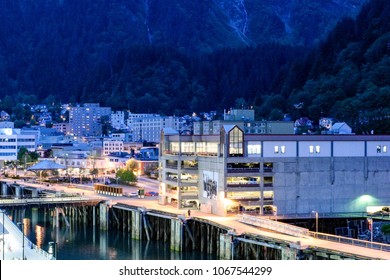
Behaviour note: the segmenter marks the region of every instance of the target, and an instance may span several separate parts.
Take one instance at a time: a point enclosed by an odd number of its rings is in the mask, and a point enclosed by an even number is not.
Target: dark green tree
[[[120,182],[122,182],[126,184],[130,184],[138,182],[137,181],[137,177],[132,171],[125,169],[119,169],[116,173],[116,177],[119,178]]]

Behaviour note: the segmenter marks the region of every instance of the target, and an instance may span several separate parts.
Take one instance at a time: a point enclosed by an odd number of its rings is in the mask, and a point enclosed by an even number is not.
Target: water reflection
[[[45,228],[39,225],[37,225],[35,226],[36,240],[36,244],[38,248],[42,248],[42,244],[45,242],[44,238],[45,232],[44,234]]]
[[[55,215],[52,215],[53,211],[49,211],[46,209],[26,209],[23,214],[24,230],[27,237],[39,247],[46,251],[53,250],[52,245],[56,244],[55,252],[58,260],[155,260],[216,259],[216,256],[202,254],[198,251],[176,252],[170,250],[169,242],[157,241],[141,241],[132,239],[129,232],[118,230],[100,231],[99,227],[94,227],[74,220],[67,216],[70,226],[68,226],[64,223],[58,223],[60,227],[56,227],[56,222]],[[21,217],[20,213],[10,213],[16,217]],[[16,212],[21,210],[12,210]]]

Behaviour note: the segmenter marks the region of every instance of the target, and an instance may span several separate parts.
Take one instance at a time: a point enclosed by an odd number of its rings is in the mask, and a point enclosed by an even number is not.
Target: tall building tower
[[[102,132],[102,128],[101,119],[104,116],[110,117],[111,113],[111,107],[100,107],[99,103],[85,103],[83,107],[71,107],[69,112],[69,116],[70,130],[73,135],[78,136],[101,136]]]

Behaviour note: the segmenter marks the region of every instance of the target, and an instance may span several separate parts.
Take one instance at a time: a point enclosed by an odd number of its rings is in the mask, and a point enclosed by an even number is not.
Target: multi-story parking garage
[[[307,214],[313,211],[332,214],[341,213],[366,212],[369,206],[381,207],[390,205],[390,154],[388,150],[390,146],[390,136],[372,135],[264,135],[246,134],[237,125],[226,125],[221,128],[219,135],[186,135],[162,133],[160,145],[160,203],[173,205],[179,208],[189,208],[200,207],[202,211],[223,215],[248,209],[263,214]]]

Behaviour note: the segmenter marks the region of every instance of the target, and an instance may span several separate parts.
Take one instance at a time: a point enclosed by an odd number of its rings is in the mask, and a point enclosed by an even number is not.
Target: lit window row
[[[377,145],[377,153],[387,153],[387,145]]]
[[[316,153],[320,153],[320,146],[318,145],[315,146],[311,145],[310,147],[309,145],[309,150],[310,154]]]
[[[277,154],[279,153],[284,154],[286,151],[286,146],[282,145],[283,146],[274,146],[274,153]]]

